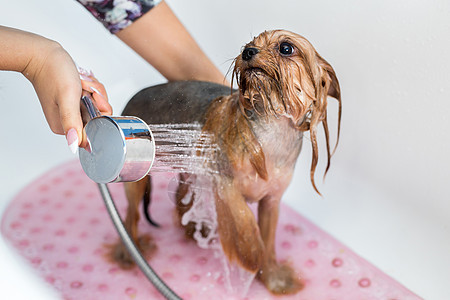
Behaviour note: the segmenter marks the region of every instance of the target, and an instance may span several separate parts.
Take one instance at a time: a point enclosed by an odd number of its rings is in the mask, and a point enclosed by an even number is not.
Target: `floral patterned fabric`
[[[161,2],[161,0],[75,0],[81,4],[113,34],[123,29],[132,24],[136,20],[147,12]]]

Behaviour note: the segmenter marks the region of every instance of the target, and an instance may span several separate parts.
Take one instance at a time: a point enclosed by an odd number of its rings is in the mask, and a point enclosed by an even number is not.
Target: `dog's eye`
[[[282,55],[291,55],[294,51],[294,47],[290,44],[287,42],[283,42],[280,44],[279,51]]]

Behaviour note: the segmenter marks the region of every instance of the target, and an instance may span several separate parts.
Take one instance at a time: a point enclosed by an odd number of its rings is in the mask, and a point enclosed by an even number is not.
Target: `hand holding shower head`
[[[152,132],[144,121],[136,117],[116,116],[101,116],[99,112],[93,103],[88,93],[84,92],[81,99],[91,119],[86,124],[85,129],[88,141],[88,145],[87,149],[80,149],[79,153],[79,157],[83,170],[92,181],[99,183],[103,183],[137,181],[148,174],[154,161],[155,155],[155,144]]]

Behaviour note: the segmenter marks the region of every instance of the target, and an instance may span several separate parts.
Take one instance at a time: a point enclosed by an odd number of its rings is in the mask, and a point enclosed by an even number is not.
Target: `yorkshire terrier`
[[[331,156],[327,118],[327,97],[330,96],[338,100],[338,118],[337,141],[339,137],[341,114],[340,86],[332,66],[318,54],[309,41],[297,34],[283,30],[265,31],[247,44],[234,62],[232,81],[236,81],[239,90],[230,92],[230,87],[207,82],[189,81],[173,82],[144,89],[135,95],[124,109],[123,114],[138,116],[149,124],[186,123],[200,122],[203,131],[210,134],[218,147],[214,161],[218,174],[214,175],[213,190],[218,225],[217,230],[222,248],[228,259],[236,262],[245,269],[253,273],[274,294],[294,294],[303,287],[303,282],[289,265],[277,262],[275,251],[275,233],[278,219],[280,200],[292,177],[296,160],[301,150],[303,133],[309,130],[312,149],[310,176],[313,187],[318,192],[314,179],[315,171],[318,161],[317,127],[321,122],[325,133],[328,164],[325,173],[329,167]],[[129,204],[125,224],[130,234],[144,252],[154,248],[148,236],[138,236],[137,225],[139,218],[138,206],[143,198],[148,202],[150,195],[150,181],[148,177],[137,182],[124,184]],[[132,266],[132,260],[122,244],[118,243],[111,250],[112,258],[125,268]],[[182,180],[177,193],[178,214],[182,215],[189,210],[196,195],[191,196],[190,203],[181,200],[186,196],[188,185]],[[258,203],[257,219],[246,203]],[[191,223],[185,226],[187,235],[192,236],[195,225]],[[203,234],[210,229],[202,228]]]

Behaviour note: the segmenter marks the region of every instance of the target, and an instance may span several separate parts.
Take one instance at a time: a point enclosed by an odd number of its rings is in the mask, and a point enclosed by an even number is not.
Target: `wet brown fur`
[[[258,279],[274,294],[294,294],[304,286],[298,274],[288,265],[277,262],[275,252],[275,235],[280,200],[292,177],[295,162],[301,149],[303,132],[309,131],[312,148],[312,158],[310,176],[314,189],[318,192],[314,178],[318,158],[317,127],[321,122],[326,137],[327,160],[326,174],[329,168],[331,156],[327,117],[327,96],[338,99],[338,135],[336,145],[339,139],[341,112],[340,87],[333,68],[320,56],[306,39],[292,32],[277,30],[265,32],[254,38],[244,49],[251,48],[257,49],[257,54],[247,61],[240,54],[234,61],[233,79],[239,87],[239,92],[214,99],[207,108],[203,121],[203,130],[213,135],[220,149],[214,159],[220,174],[214,178],[215,203],[218,221],[218,231],[222,247],[229,260],[238,262],[244,268],[257,274]],[[148,178],[139,182],[125,184],[129,206],[125,223],[133,238],[137,240],[137,221],[139,217],[137,207],[148,185]],[[196,195],[187,206],[180,202],[186,196],[189,186],[182,181],[177,192],[177,209],[180,217],[189,209]],[[129,265],[131,259],[119,249],[110,255],[123,266]],[[293,46],[293,53],[289,55],[280,55],[280,43],[288,43]],[[258,202],[258,219],[249,209],[247,202]],[[194,223],[186,225],[186,235],[191,236],[194,231]],[[277,136],[277,140],[273,140],[271,135]]]

